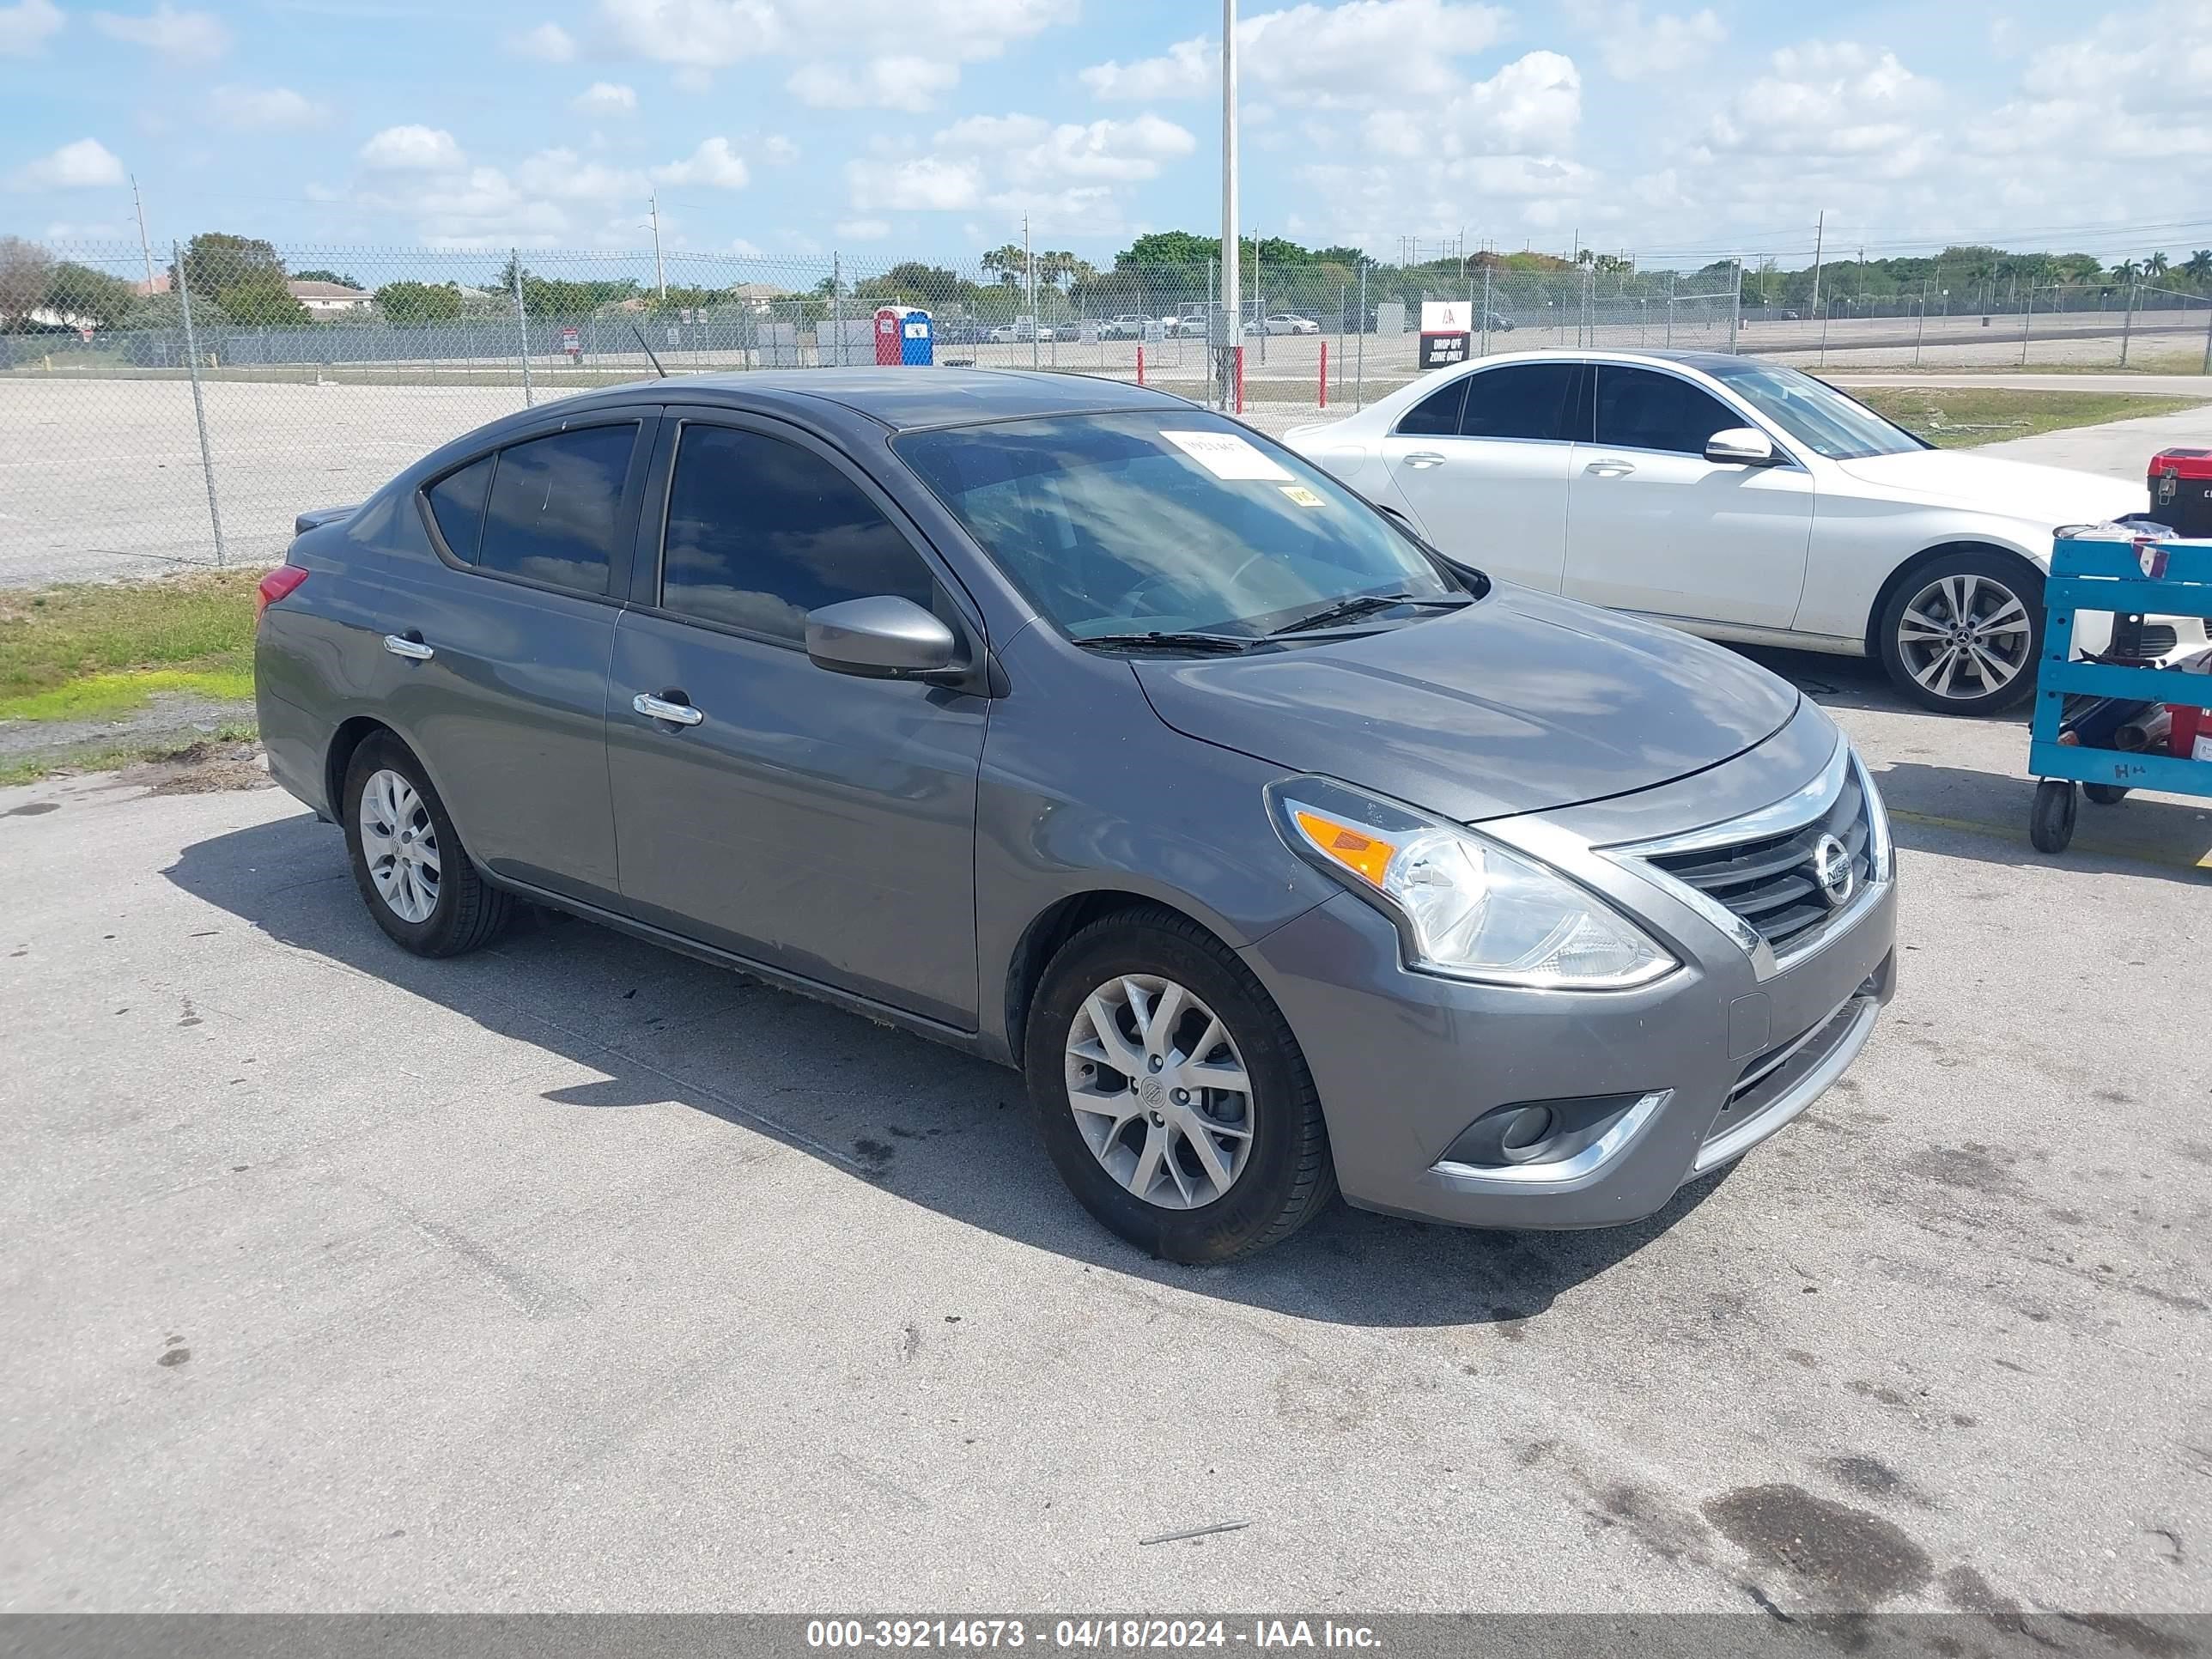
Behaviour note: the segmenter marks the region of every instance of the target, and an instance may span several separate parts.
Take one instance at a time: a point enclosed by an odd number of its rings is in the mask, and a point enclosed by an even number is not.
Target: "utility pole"
[[[649,210],[653,243],[657,287],[659,299],[665,304],[667,294],[661,251],[657,209],[657,191],[649,194]]]
[[[1223,0],[1223,29],[1221,58],[1222,119],[1222,313],[1224,328],[1218,354],[1216,374],[1224,410],[1233,408],[1237,350],[1241,334],[1242,313],[1240,286],[1241,245],[1238,226],[1237,88],[1236,26],[1237,0]]]
[[[151,297],[155,290],[154,271],[142,200],[134,174],[130,175],[137,218],[140,232],[144,264],[147,295]]]
[[[1812,308],[1816,315],[1820,313],[1821,267],[1824,240],[1825,209],[1821,210],[1816,221],[1816,246],[1811,301]]]

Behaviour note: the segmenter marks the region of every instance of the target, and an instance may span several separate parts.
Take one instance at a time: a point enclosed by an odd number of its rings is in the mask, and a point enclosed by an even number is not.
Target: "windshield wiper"
[[[1261,639],[1198,632],[1158,631],[1139,633],[1119,633],[1076,638],[1074,643],[1083,647],[1158,647],[1228,653],[1239,653],[1263,642]]]
[[[1460,595],[1419,596],[1405,594],[1388,595],[1363,594],[1352,596],[1303,616],[1269,631],[1271,637],[1320,629],[1353,620],[1373,612],[1404,605],[1456,607],[1473,602],[1469,597]]]

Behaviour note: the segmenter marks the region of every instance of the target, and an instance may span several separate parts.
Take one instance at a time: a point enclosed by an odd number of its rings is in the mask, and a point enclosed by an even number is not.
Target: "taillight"
[[[307,578],[309,572],[304,568],[285,565],[270,570],[257,586],[256,622],[270,605],[284,599],[298,588]]]

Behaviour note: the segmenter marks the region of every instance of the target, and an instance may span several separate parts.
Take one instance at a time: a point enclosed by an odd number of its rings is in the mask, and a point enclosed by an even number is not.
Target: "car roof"
[[[681,376],[608,389],[574,398],[574,404],[636,402],[641,392],[677,402],[714,404],[753,410],[803,412],[806,405],[829,402],[879,423],[893,432],[1026,416],[1115,410],[1188,409],[1188,401],[1164,392],[1093,376],[1028,370],[870,366],[755,371]]]

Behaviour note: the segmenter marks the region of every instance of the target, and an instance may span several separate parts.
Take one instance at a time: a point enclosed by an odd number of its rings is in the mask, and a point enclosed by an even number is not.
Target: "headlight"
[[[1460,978],[1542,988],[1619,989],[1646,984],[1677,967],[1674,958],[1602,900],[1545,866],[1470,831],[1325,780],[1299,777],[1268,786],[1267,800],[1279,830],[1294,850],[1385,910],[1397,923],[1414,968]]]

